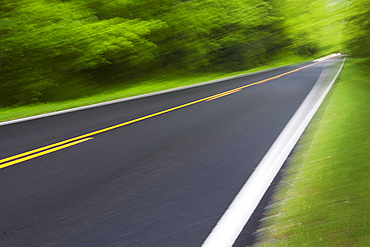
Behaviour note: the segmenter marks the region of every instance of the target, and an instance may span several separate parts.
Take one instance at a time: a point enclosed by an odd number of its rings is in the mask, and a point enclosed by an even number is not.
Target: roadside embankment
[[[287,169],[271,203],[268,207],[266,215],[262,223],[262,227],[258,232],[258,242],[254,245],[260,247],[281,246],[370,246],[370,207],[370,184],[368,180],[370,173],[369,165],[370,153],[369,97],[370,89],[370,67],[369,60],[349,58],[346,63],[341,75],[312,121],[296,147],[295,151],[289,159]]]

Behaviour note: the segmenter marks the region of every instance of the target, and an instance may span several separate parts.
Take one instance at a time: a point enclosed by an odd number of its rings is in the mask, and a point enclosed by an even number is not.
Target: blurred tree
[[[193,0],[189,1],[171,0],[153,0],[149,1],[137,0],[113,0],[109,1],[91,0],[77,0],[97,12],[97,16],[104,19],[118,17],[147,20],[159,20],[166,23],[167,28],[148,38],[160,47],[161,55],[159,61],[161,66],[175,66],[192,70],[202,70],[212,68],[222,69],[226,68],[235,70],[252,66],[251,61],[255,65],[264,60],[273,42],[271,25],[275,19],[269,13],[270,7],[267,2],[259,0]]]
[[[116,18],[105,20],[99,20],[92,11],[74,3],[49,0],[22,0],[15,3],[6,0],[2,5],[0,29],[1,37],[2,56],[0,94],[0,105],[11,105],[17,103],[28,103],[40,100],[50,100],[47,95],[43,95],[44,91],[66,84],[70,85],[72,92],[75,85],[92,82],[87,72],[88,71],[117,61],[129,67],[137,65],[145,61],[153,59],[156,55],[157,46],[146,39],[150,32],[164,27],[164,23],[157,21],[151,21],[129,20],[121,18]],[[68,90],[60,93],[68,95]]]
[[[232,0],[228,1],[208,0],[200,1],[188,1],[180,3],[173,11],[164,16],[164,20],[168,23],[172,34],[164,40],[165,47],[170,51],[170,61],[179,62],[178,58],[182,58],[179,63],[191,69],[199,69],[203,70],[209,68],[236,70],[258,65],[259,61],[263,61],[267,55],[266,52],[269,48],[271,38],[270,27],[273,22],[274,18],[269,15],[268,8],[268,4],[262,1],[248,0]]]
[[[318,48],[317,36],[318,22],[317,9],[314,8],[315,1],[307,0],[298,1],[294,0],[288,0],[284,1],[272,0],[272,1],[276,14],[282,17],[279,23],[277,23],[276,28],[282,31],[284,42],[286,44],[286,48],[301,56],[310,56],[317,52]]]
[[[369,34],[370,26],[370,2],[366,0],[357,0],[353,1],[345,0],[336,2],[336,4],[338,11],[344,13],[343,22],[345,26],[345,42],[347,50],[351,51],[353,55],[357,56],[366,57],[370,57],[370,32]]]
[[[339,50],[344,39],[354,53],[368,56],[370,52],[368,31],[369,25],[369,2],[365,0],[300,0],[227,0],[58,0],[3,0],[0,4],[1,59],[0,68],[0,106],[4,106],[79,97],[94,83],[104,83],[123,82],[123,78],[134,77],[146,71],[161,68],[192,71],[211,71],[240,70],[258,66],[278,54],[294,53],[299,56],[307,57]]]

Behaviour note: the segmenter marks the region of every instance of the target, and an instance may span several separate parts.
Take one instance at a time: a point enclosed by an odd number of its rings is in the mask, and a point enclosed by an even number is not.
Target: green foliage
[[[206,0],[202,1],[188,1],[181,3],[174,11],[176,15],[170,16],[166,16],[168,23],[173,23],[171,27],[174,34],[168,49],[174,54],[180,54],[185,59],[181,61],[192,69],[204,69],[215,66],[219,69],[224,68],[244,69],[248,67],[255,66],[266,56],[265,52],[270,49],[270,44],[268,41],[271,36],[268,30],[274,19],[268,12],[268,4],[264,2],[251,0],[247,1],[221,1]],[[176,21],[173,17],[179,18],[185,22],[186,26],[181,22]]]
[[[353,55],[357,56],[366,57],[370,57],[370,46],[369,48],[370,40],[370,36],[369,32],[370,28],[370,2],[365,0],[359,0],[355,1],[345,1],[341,6],[345,14],[345,18],[342,20],[345,24],[346,37],[345,38],[346,46],[347,50],[351,51]]]
[[[370,39],[367,33],[369,26],[369,3],[365,0],[353,2],[346,0],[337,1],[255,0],[108,0],[21,0],[17,1],[3,0],[0,4],[1,61],[0,86],[0,106],[52,101],[84,96],[89,93],[89,89],[101,84],[124,83],[127,79],[159,68],[182,69],[190,71],[232,71],[248,69],[261,65],[270,59],[282,57],[288,54],[309,58],[340,50],[343,43],[356,54],[369,55],[370,50],[366,45]]]
[[[51,1],[41,0],[36,1],[28,0],[23,0],[16,3],[6,3],[5,7],[11,11],[2,12],[2,19],[0,29],[1,34],[2,60],[0,94],[0,104],[5,105],[33,102],[45,98],[43,91],[55,88],[61,84],[66,83],[70,85],[91,83],[92,79],[87,71],[118,62],[127,66],[134,66],[153,59],[158,48],[155,44],[145,39],[150,32],[164,27],[164,23],[157,21],[128,20],[121,18],[116,18],[105,20],[99,20],[90,10],[81,8],[81,6],[70,2]]]
[[[318,56],[332,52],[338,49],[339,40],[337,38],[340,31],[333,25],[338,22],[337,20],[332,18],[332,13],[333,9],[331,5],[328,5],[328,1],[314,0],[301,0],[303,1],[289,0],[283,1],[273,0],[274,10],[278,16],[282,17],[277,24],[277,29],[281,30],[283,40],[285,45],[283,48],[301,56],[306,57]]]
[[[224,64],[220,67],[234,67],[238,69],[246,67],[248,60],[263,60],[264,54],[269,49],[271,34],[267,30],[272,23],[274,19],[269,13],[269,4],[263,1],[255,0],[235,0],[227,1],[213,0],[191,1],[165,0],[139,1],[120,0],[104,2],[97,0],[90,1],[80,0],[87,6],[96,11],[101,18],[113,18],[118,16],[133,19],[139,18],[145,20],[159,20],[166,23],[167,27],[163,32],[149,38],[161,47],[161,58],[162,64],[189,68],[191,70],[203,70],[219,64]]]

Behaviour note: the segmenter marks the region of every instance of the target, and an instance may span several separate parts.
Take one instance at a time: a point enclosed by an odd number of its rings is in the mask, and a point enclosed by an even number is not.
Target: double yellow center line
[[[41,156],[63,149],[85,142],[94,138],[92,136],[109,131],[115,129],[160,115],[180,109],[189,106],[202,102],[206,102],[210,101],[235,93],[239,92],[243,89],[249,87],[267,82],[312,66],[317,63],[314,63],[285,73],[259,81],[236,88],[203,98],[187,103],[151,114],[115,125],[98,130],[85,134],[49,145],[45,146],[32,150],[12,156],[6,158],[0,159],[0,169],[4,168]]]

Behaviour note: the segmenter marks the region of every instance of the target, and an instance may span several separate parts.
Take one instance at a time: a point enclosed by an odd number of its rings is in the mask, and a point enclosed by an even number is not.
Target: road
[[[310,62],[202,86],[74,112],[7,125],[0,127],[0,155],[3,169],[0,169],[0,246],[201,246],[231,202],[316,82],[327,61],[317,63]],[[32,154],[26,154],[8,159],[3,159],[45,146],[45,150],[37,150]]]

